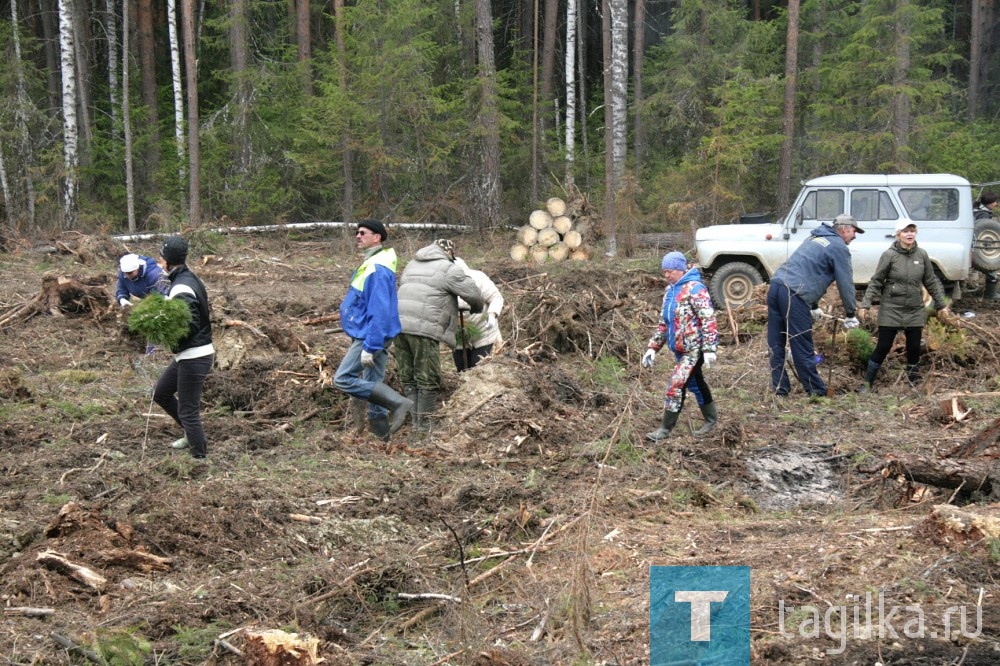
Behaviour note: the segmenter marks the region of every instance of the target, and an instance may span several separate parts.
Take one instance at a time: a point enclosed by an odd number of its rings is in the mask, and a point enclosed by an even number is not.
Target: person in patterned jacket
[[[718,339],[715,315],[708,290],[701,280],[701,274],[697,268],[688,268],[686,259],[682,253],[674,251],[663,256],[661,267],[668,284],[663,300],[662,319],[650,340],[641,362],[642,367],[650,368],[654,365],[656,353],[666,344],[674,353],[677,360],[665,393],[665,405],[660,428],[645,435],[648,440],[658,442],[667,439],[677,423],[688,388],[695,394],[705,421],[704,425],[695,432],[695,436],[705,435],[716,426],[718,418],[717,411],[710,389],[703,376],[703,368],[710,368],[716,361]]]

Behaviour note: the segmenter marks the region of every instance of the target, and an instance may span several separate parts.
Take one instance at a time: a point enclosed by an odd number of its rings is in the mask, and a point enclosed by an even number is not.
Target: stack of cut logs
[[[566,203],[562,198],[554,197],[547,200],[545,209],[536,210],[531,213],[528,223],[519,229],[517,235],[517,242],[511,249],[510,254],[513,259],[520,261],[531,260],[539,264],[546,261],[583,260],[589,259],[589,252],[583,244],[583,236],[580,228],[575,228],[573,216],[568,212]]]

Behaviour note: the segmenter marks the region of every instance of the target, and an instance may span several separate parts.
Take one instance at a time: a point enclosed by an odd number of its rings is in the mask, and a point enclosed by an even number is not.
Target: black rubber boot
[[[907,364],[907,379],[910,385],[914,388],[920,381],[919,364]]]
[[[679,412],[673,412],[665,409],[663,414],[660,428],[645,435],[646,439],[654,442],[658,442],[668,438],[676,424],[679,417]]]
[[[861,394],[866,394],[870,392],[874,382],[882,365],[869,360],[867,366],[865,380],[858,392]]]
[[[389,410],[390,414],[389,421],[389,435],[394,434],[403,425],[410,410],[414,405],[413,401],[401,395],[384,383],[378,383],[374,387],[368,400],[373,403]]]
[[[417,430],[421,432],[431,432],[434,424],[434,414],[437,410],[438,392],[437,390],[420,389],[416,406],[416,410],[418,421]]]
[[[419,390],[416,385],[404,385],[403,388],[405,397],[413,402],[413,407],[410,408],[411,423],[412,423],[414,429],[419,430],[420,428],[420,415],[418,412],[416,407],[418,403]]]
[[[380,415],[380,416],[369,418],[368,421],[370,432],[384,442],[388,442],[390,438],[389,435],[389,424],[387,415]]]
[[[988,273],[986,276],[986,280],[983,293],[983,299],[988,300],[996,300],[1000,299],[1000,295],[998,295],[998,278],[996,273]]]
[[[701,428],[694,432],[694,436],[698,437],[706,435],[716,427],[718,419],[717,409],[714,401],[703,405],[700,408],[702,414],[705,419],[705,422]]]

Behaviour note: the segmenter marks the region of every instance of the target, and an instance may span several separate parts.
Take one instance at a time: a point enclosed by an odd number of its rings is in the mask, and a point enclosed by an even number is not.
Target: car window
[[[898,219],[898,213],[888,193],[884,190],[870,189],[857,189],[851,191],[850,197],[851,201],[851,215],[858,221],[894,220]]]
[[[909,218],[915,221],[940,220],[957,220],[959,213],[959,194],[957,189],[951,188],[913,188],[911,189],[900,189],[899,196]]]
[[[804,200],[802,208],[802,220],[832,220],[844,211],[844,192],[838,189],[832,190],[816,190],[809,193]]]

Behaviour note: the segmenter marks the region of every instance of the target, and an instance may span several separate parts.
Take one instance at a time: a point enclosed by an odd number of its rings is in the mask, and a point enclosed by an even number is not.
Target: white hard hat
[[[129,273],[140,268],[140,260],[138,256],[130,253],[122,256],[119,263],[121,271],[124,273]]]

